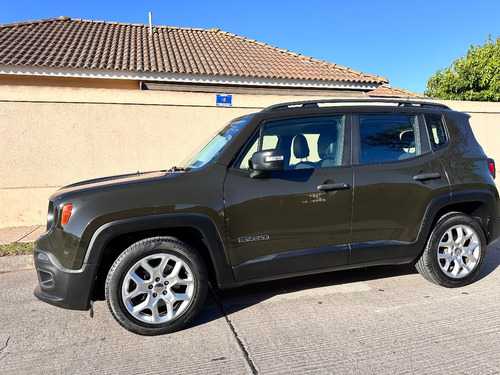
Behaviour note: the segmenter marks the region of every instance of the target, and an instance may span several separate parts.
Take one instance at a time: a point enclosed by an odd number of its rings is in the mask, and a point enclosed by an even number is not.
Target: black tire
[[[181,329],[193,319],[200,311],[204,303],[208,287],[208,280],[206,268],[202,258],[197,251],[187,244],[173,237],[155,237],[142,240],[128,247],[115,261],[108,273],[105,286],[105,295],[110,312],[120,325],[130,331],[142,335],[157,335],[171,333]]]
[[[486,254],[486,239],[482,227],[471,217],[462,213],[451,213],[444,216],[437,222],[430,235],[425,249],[416,264],[417,270],[423,277],[432,282],[450,288],[468,285],[478,276]]]

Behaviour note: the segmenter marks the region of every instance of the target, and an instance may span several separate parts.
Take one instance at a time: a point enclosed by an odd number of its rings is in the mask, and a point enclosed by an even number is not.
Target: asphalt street
[[[63,310],[38,301],[32,293],[37,281],[34,269],[20,270],[0,274],[0,374],[299,374],[500,374],[500,246],[490,247],[480,278],[473,284],[463,288],[448,289],[431,284],[418,275],[412,266],[382,267],[339,272],[259,284],[209,295],[203,310],[191,325],[182,331],[160,337],[142,337],[122,329],[111,317],[105,302],[96,302],[94,319],[86,312]]]

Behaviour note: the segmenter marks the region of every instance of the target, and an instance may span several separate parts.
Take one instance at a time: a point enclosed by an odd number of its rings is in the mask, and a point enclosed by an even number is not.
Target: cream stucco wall
[[[76,181],[109,175],[149,170],[166,169],[179,163],[206,139],[229,120],[237,116],[257,111],[269,105],[286,101],[311,99],[310,94],[288,92],[267,94],[261,90],[257,95],[248,91],[233,95],[233,108],[215,107],[216,93],[177,91],[147,91],[118,89],[0,85],[0,227],[23,225],[43,224],[45,220],[48,196],[59,187]],[[496,138],[495,130],[500,121],[500,103],[445,102],[452,108],[470,113],[475,134],[489,156],[496,158],[500,162],[500,143]],[[219,93],[232,93],[229,89]]]
[[[227,122],[235,117],[257,111],[266,106],[285,101],[311,99],[310,95],[303,94],[294,95],[292,91],[268,94],[262,90],[257,95],[248,90],[233,95],[233,107],[216,107],[216,93],[177,91],[148,91],[100,88],[9,85],[0,85],[0,214],[0,227],[23,225],[43,224],[46,219],[47,197],[60,186],[82,180],[110,175],[140,171],[167,169],[185,159],[190,153]],[[229,94],[232,90],[220,90],[221,94]]]

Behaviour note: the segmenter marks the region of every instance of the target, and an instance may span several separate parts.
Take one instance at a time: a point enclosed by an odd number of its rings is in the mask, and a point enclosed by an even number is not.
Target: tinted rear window
[[[406,159],[420,154],[420,147],[417,121],[415,115],[359,115],[360,145],[360,159],[361,163],[375,163],[395,161]]]

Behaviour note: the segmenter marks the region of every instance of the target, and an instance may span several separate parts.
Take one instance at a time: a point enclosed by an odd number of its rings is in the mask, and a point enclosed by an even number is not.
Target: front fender
[[[134,232],[178,228],[191,228],[197,230],[202,236],[202,241],[207,248],[213,264],[216,278],[219,284],[231,283],[235,281],[232,269],[229,263],[229,258],[222,241],[221,236],[215,225],[210,218],[201,214],[175,213],[177,214],[161,214],[122,219],[106,223],[97,229],[92,236],[84,260],[84,264],[100,264],[105,249],[108,243],[115,238],[121,235]]]

